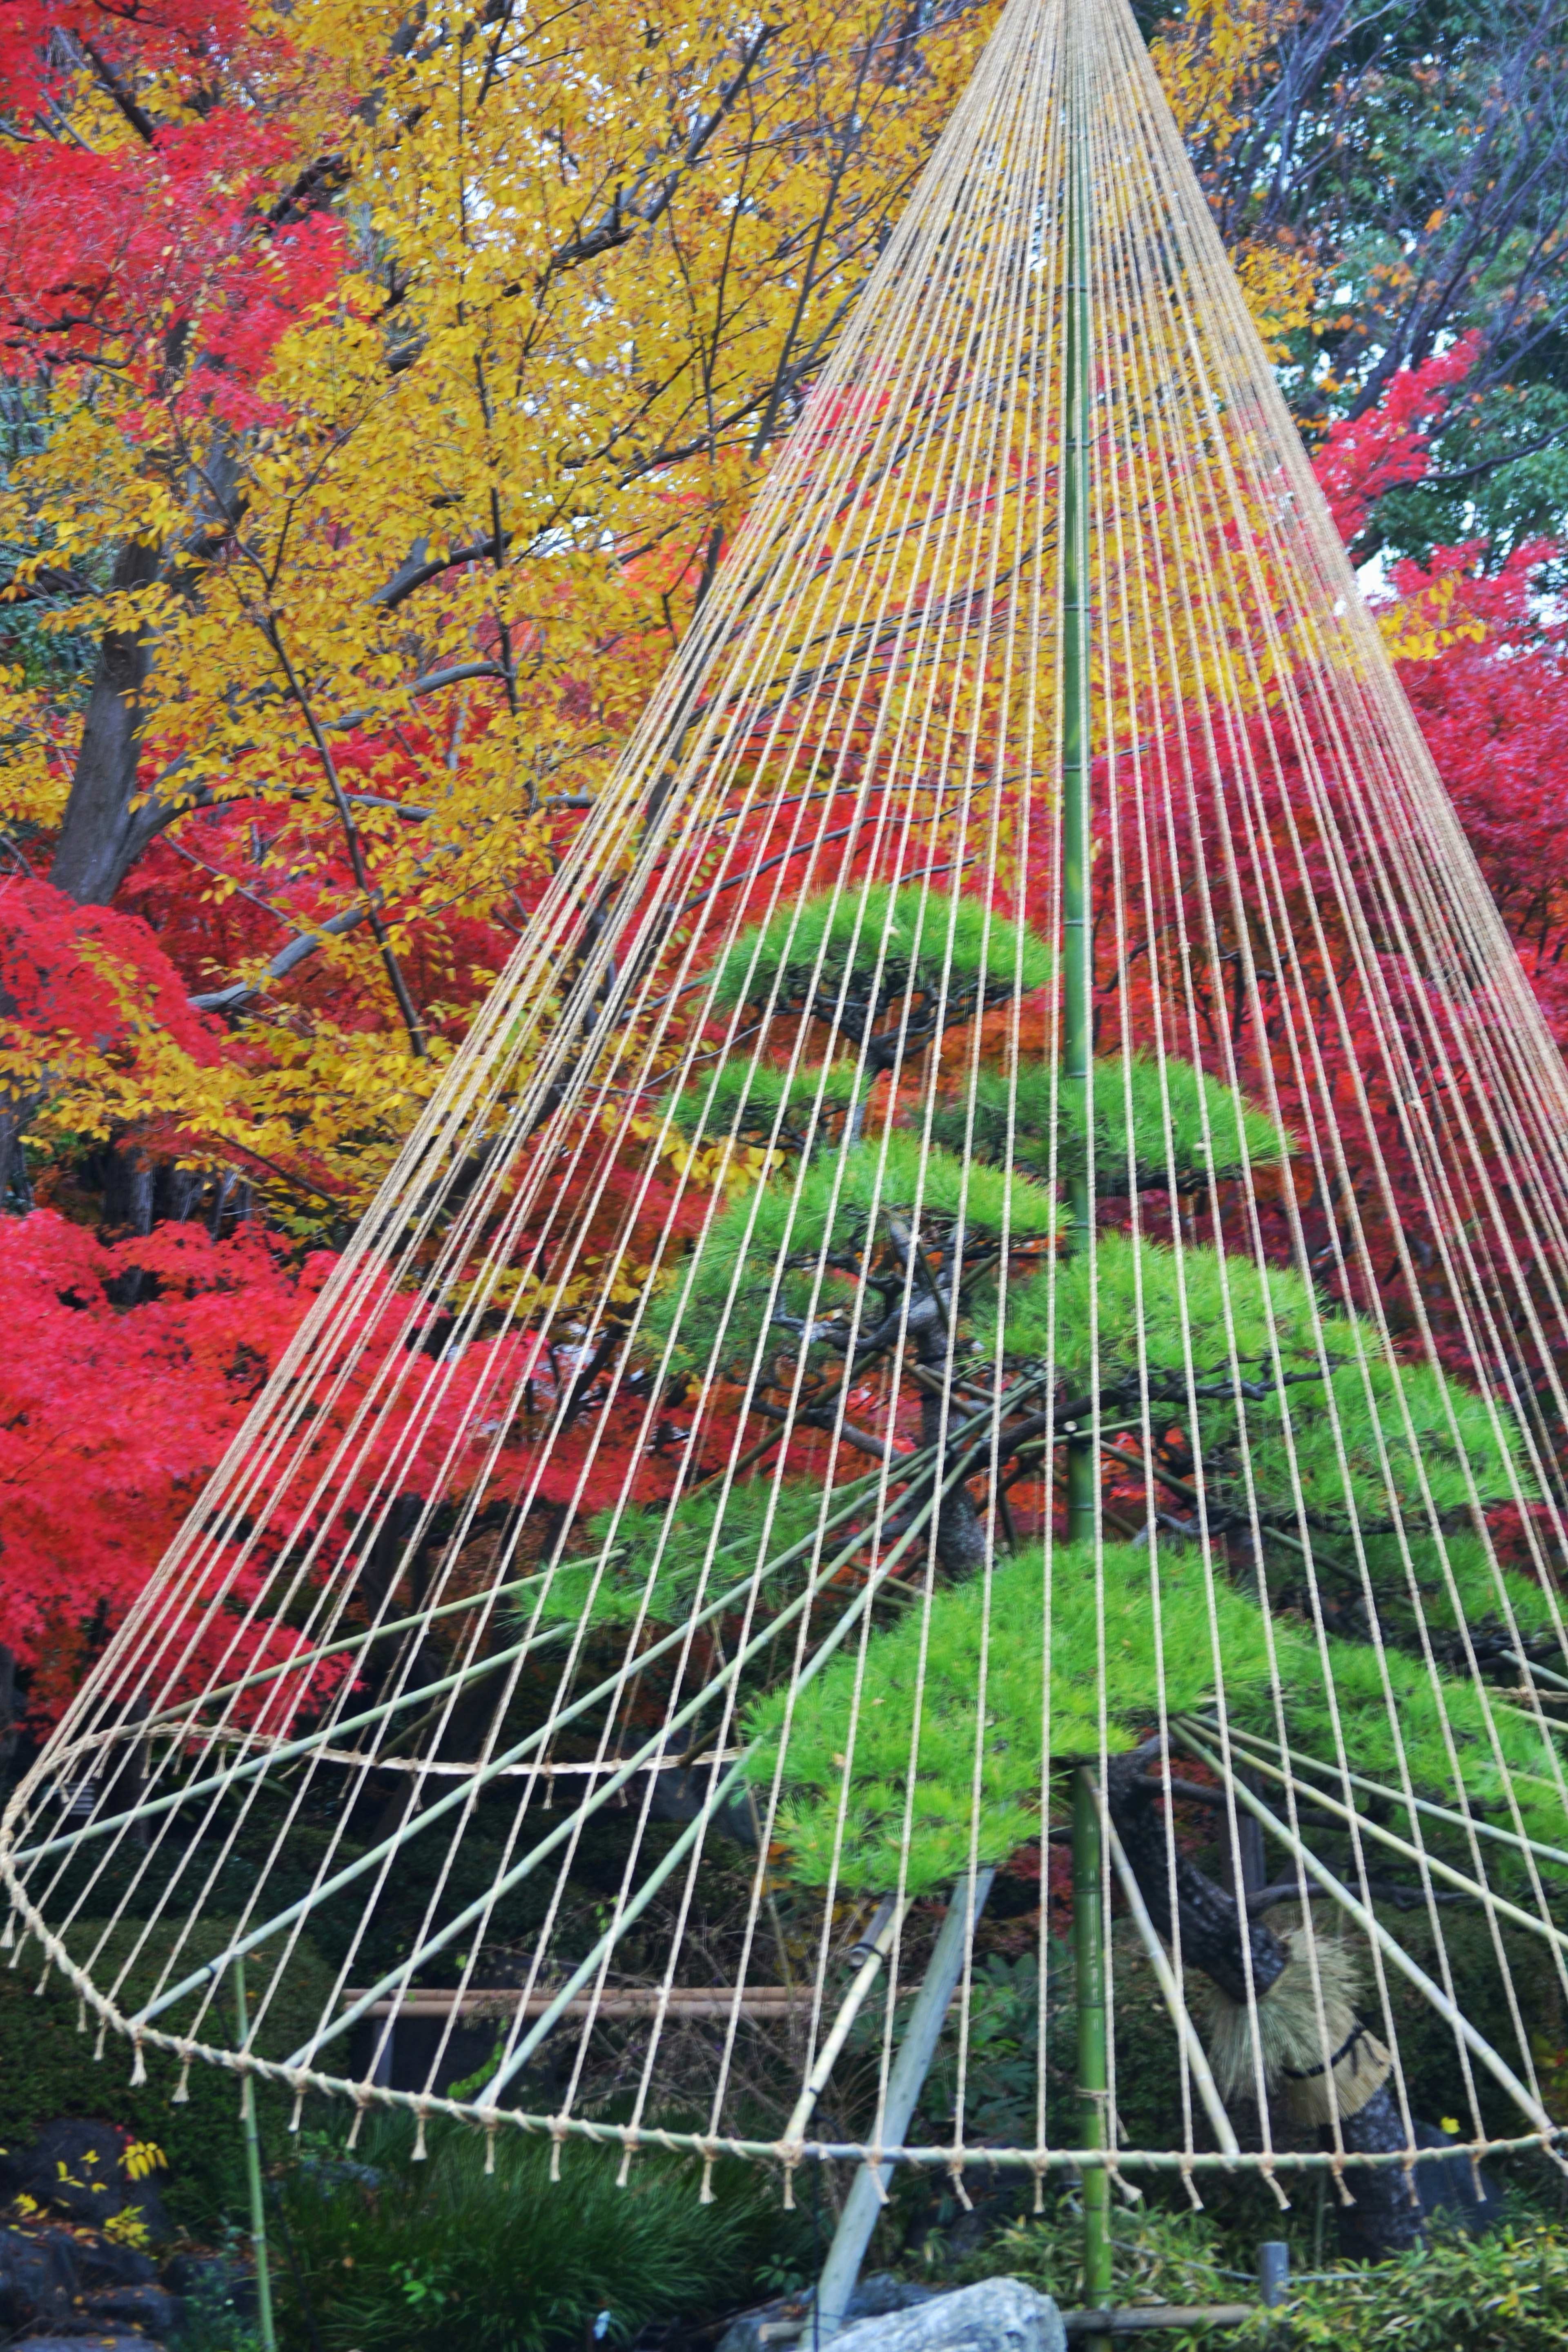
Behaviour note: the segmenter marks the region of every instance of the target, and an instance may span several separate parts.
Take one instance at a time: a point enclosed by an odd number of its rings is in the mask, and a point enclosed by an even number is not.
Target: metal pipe
[[[973,1927],[984,1905],[995,1874],[990,1868],[957,1884],[889,2076],[878,2137],[878,2145],[901,2145],[930,2067],[952,1995],[961,1978]],[[817,2286],[816,2338],[826,2342],[841,2327],[885,2194],[892,2162],[863,2163],[851,2186]]]

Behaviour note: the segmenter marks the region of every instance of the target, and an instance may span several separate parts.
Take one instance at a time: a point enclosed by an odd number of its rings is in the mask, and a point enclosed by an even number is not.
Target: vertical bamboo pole
[[[253,2078],[247,2074],[242,2077],[241,2119],[246,2155],[253,2250],[256,2264],[258,2304],[258,2332],[265,2352],[278,2352],[271,2300],[263,2188]],[[238,1957],[234,1963],[235,1999],[239,2048],[243,2051],[249,2034],[243,1958]]]
[[[1063,1017],[1059,1088],[1065,1127],[1068,1114],[1088,1143],[1092,1113],[1091,1028],[1091,933],[1088,901],[1089,858],[1089,694],[1090,653],[1087,536],[1089,485],[1089,328],[1081,159],[1073,152],[1069,191],[1064,381],[1065,404],[1060,523],[1062,545],[1062,653],[1061,896]],[[1086,1436],[1068,1444],[1068,1541],[1092,1541],[1097,1525],[1097,1465],[1092,1440]],[[1068,1177],[1068,1247],[1077,1254],[1090,1247],[1093,1212],[1088,1157]]]
[[[1085,2149],[1103,2148],[1107,2143],[1109,2083],[1102,1895],[1102,1832],[1089,1772],[1081,1768],[1073,1775],[1072,1869],[1078,2079],[1080,2143]],[[1088,2310],[1107,2309],[1113,2287],[1110,2174],[1102,2164],[1085,2168],[1082,2182],[1083,2228],[1083,2302]],[[1096,2333],[1083,2339],[1089,2352],[1112,2352],[1110,2334]]]
[[[1065,408],[1061,507],[1063,600],[1061,845],[1063,1008],[1060,1097],[1084,1139],[1084,1161],[1068,1178],[1069,1249],[1087,1253],[1092,1242],[1092,940],[1089,902],[1090,833],[1090,624],[1088,544],[1091,378],[1084,139],[1069,132],[1064,373]],[[1080,2143],[1087,2150],[1107,2147],[1109,2117],[1101,1827],[1090,1781],[1081,1769],[1074,1776],[1072,1831],[1077,2049]],[[1083,2298],[1090,2310],[1108,2308],[1113,2284],[1109,2173],[1103,2166],[1089,2166],[1083,2174]],[[1098,1461],[1092,1438],[1084,1435],[1067,1446],[1068,1543],[1093,1542],[1098,1528]],[[1087,2337],[1088,2352],[1111,2352],[1108,2333]]]

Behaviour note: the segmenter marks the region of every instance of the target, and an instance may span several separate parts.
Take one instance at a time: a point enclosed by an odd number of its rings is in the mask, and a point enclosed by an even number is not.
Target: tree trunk
[[[152,648],[146,633],[110,631],[101,642],[67,809],[50,872],[50,882],[81,904],[106,905],[111,901],[124,876],[163,824],[163,814],[151,803],[133,812],[142,714],[142,698],[151,667]],[[113,573],[113,587],[123,590],[150,584],[157,575],[161,561],[158,549],[133,544],[121,551]]]
[[[1106,1778],[1107,1804],[1155,1927],[1172,1944],[1179,1923],[1183,1964],[1199,1969],[1233,2001],[1245,2002],[1248,1993],[1244,1953],[1250,1958],[1251,1993],[1261,2003],[1288,1964],[1288,1948],[1261,1920],[1248,1920],[1234,1897],[1178,1853],[1174,1862],[1174,1903],[1164,1826],[1154,1790],[1144,1786],[1142,1759],[1126,1756],[1110,1760]],[[1343,2175],[1354,2205],[1340,2208],[1340,2236],[1343,2251],[1363,2259],[1386,2260],[1423,2242],[1422,2216],[1403,2167],[1385,2167]],[[1405,2127],[1393,2095],[1385,2084],[1354,2115],[1341,2117],[1340,2131],[1347,2153],[1383,2153],[1405,2147]]]

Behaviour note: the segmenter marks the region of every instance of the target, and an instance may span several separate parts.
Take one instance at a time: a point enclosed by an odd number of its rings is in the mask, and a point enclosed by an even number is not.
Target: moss
[[[1051,951],[1032,931],[994,913],[975,897],[868,882],[813,897],[739,934],[716,969],[712,1001],[722,1006],[763,1003],[776,994],[787,1004],[809,992],[832,998],[848,975],[856,992],[870,990],[880,968],[879,997],[886,1003],[913,987],[931,992],[942,984],[944,967],[953,996],[970,999],[983,983],[994,998],[999,992],[1033,991],[1049,983],[1055,966]],[[963,1017],[964,1007],[954,1004],[954,1017]]]
[[[1171,1184],[1177,1188],[1282,1161],[1288,1144],[1271,1119],[1226,1086],[1184,1062],[1136,1056],[1097,1059],[1093,1066],[1094,1155],[1098,1189],[1107,1194]],[[977,1155],[1048,1179],[1053,1109],[1059,1110],[1058,1174],[1065,1177],[1086,1165],[1084,1106],[1073,1093],[1058,1094],[1055,1074],[1044,1061],[1021,1062],[1015,1076],[983,1068],[959,1102],[938,1107],[932,1124],[933,1139],[957,1152],[967,1148]]]
[[[174,2104],[179,2062],[156,2049],[145,2049],[146,2084],[132,2088],[131,2045],[111,2031],[101,2061],[95,2061],[97,2018],[89,2011],[86,2030],[79,2031],[77,1994],[56,1971],[37,1994],[41,1968],[37,1947],[29,1943],[16,1969],[0,1971],[0,2146],[25,2146],[47,2121],[71,2115],[117,2124],[163,2149],[171,2168],[159,2183],[172,2218],[195,2233],[210,2233],[228,2213],[239,2218],[245,2195],[237,2078],[216,2066],[192,2064],[187,2101]],[[309,1943],[296,1945],[284,1985],[259,2030],[262,2054],[282,2058],[306,2039],[331,1991],[331,1974]],[[192,1927],[178,1965],[183,1974],[226,1947],[237,1929],[234,1919],[203,1916]],[[142,1925],[132,1920],[113,1927],[92,1972],[106,1989],[132,1952]],[[152,1990],[168,1946],[154,1935],[151,1957],[136,1959],[116,2004],[124,2011]],[[97,1947],[104,1923],[84,1918],[70,1930],[67,1947],[82,1966]],[[265,2127],[280,2139],[289,2105],[284,2094],[263,2087],[259,2105]],[[158,2022],[174,2031],[195,2021],[195,1999]],[[252,2000],[267,1979],[266,1961],[251,1961]],[[224,2039],[232,2030],[232,2011],[226,2008],[210,2038]]]

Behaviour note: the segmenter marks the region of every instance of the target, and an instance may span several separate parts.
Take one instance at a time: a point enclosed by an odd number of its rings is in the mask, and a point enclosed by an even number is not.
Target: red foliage
[[[191,1009],[181,976],[142,919],[116,909],[81,905],[44,881],[9,877],[0,882],[0,1000],[8,1016],[38,1041],[65,1041],[104,1053],[128,1041],[136,1025],[153,1024],[199,1061],[216,1050],[214,1028]]]
[[[0,1318],[26,1344],[7,1346],[0,1363],[0,1636],[34,1672],[34,1707],[47,1714],[68,1694],[88,1650],[117,1624],[143,1586],[207,1475],[232,1438],[271,1360],[286,1342],[323,1269],[320,1263],[294,1277],[256,1232],[216,1243],[193,1224],[165,1225],[148,1236],[110,1244],[48,1210],[0,1221]],[[152,1276],[153,1295],[132,1306],[123,1301]]]
[[[1313,467],[1342,538],[1348,545],[1359,536],[1375,502],[1392,488],[1422,480],[1431,465],[1431,436],[1446,418],[1455,392],[1470,370],[1481,341],[1474,332],[1416,368],[1401,370],[1393,379],[1378,405],[1359,419],[1340,421],[1331,426]]]

